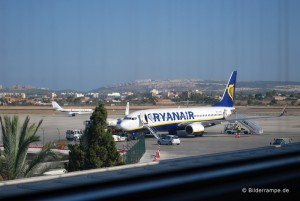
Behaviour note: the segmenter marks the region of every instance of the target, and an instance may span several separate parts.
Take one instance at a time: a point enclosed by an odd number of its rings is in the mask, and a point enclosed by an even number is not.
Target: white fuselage
[[[76,114],[89,114],[93,112],[93,109],[65,109],[60,106],[57,102],[53,101],[52,100],[52,105],[55,110],[62,112],[67,112],[69,114],[74,116]]]
[[[233,107],[196,107],[194,108],[176,108],[160,109],[156,109],[142,110],[134,112],[130,114],[121,122],[120,127],[125,131],[132,131],[139,130],[143,129],[145,123],[149,126],[154,127],[161,131],[165,130],[176,129],[180,125],[187,125],[191,124],[195,122],[208,122],[216,120],[221,120],[232,114]]]
[[[57,111],[63,112],[67,112],[69,114],[89,114],[93,112],[93,110],[91,109],[62,109]]]

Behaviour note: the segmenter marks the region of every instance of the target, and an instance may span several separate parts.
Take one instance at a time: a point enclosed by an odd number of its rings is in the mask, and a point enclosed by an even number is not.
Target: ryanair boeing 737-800
[[[183,108],[156,109],[152,109],[136,111],[128,115],[123,119],[119,126],[125,131],[132,132],[144,132],[148,130],[162,131],[166,131],[173,132],[179,130],[185,130],[187,134],[202,135],[205,127],[212,126],[223,121],[232,114],[235,109],[233,106],[237,74],[237,71],[233,71],[231,75],[221,100],[212,106],[205,107]]]

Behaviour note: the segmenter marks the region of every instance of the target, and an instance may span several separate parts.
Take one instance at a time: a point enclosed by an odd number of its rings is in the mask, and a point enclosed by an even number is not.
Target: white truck
[[[72,140],[76,141],[80,139],[82,137],[83,133],[83,131],[78,129],[73,129],[75,130],[67,130],[66,135],[66,139],[68,140]]]

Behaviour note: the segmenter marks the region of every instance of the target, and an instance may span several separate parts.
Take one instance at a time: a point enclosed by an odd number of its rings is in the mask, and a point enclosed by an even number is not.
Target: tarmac
[[[194,156],[238,150],[268,146],[274,139],[283,137],[292,138],[294,142],[300,142],[300,113],[292,113],[294,114],[277,118],[259,119],[255,119],[255,122],[263,128],[264,133],[259,135],[253,134],[241,134],[241,138],[235,138],[235,136],[231,134],[223,134],[224,124],[222,124],[211,127],[205,129],[205,133],[203,137],[180,137],[181,143],[180,145],[160,145],[160,152],[161,156],[159,160],[178,158],[183,157]],[[33,146],[41,146],[45,143],[52,141],[63,140],[65,141],[65,134],[68,129],[85,129],[85,120],[89,120],[90,115],[76,115],[75,117],[71,117],[66,114],[58,112],[56,112],[49,114],[30,114],[30,123],[38,123],[39,120],[43,119],[43,123],[37,133],[41,141]],[[139,163],[150,162],[153,160],[158,147],[157,140],[153,137],[146,138],[146,152]],[[18,114],[21,124],[27,115],[23,114]],[[109,118],[119,118],[123,115],[110,115]],[[264,110],[260,110],[260,113],[268,114],[269,109]],[[118,142],[116,146],[122,147],[125,142]],[[251,109],[249,115],[255,115]],[[13,116],[13,114],[6,114],[9,116]],[[71,144],[76,142],[67,142]],[[0,144],[2,144],[1,139],[0,137]],[[274,113],[269,114],[274,116]]]
[[[129,165],[86,171],[75,172],[61,175],[37,177],[26,179],[0,182],[0,196],[8,196],[17,193],[26,193],[37,192],[53,188],[58,188],[70,185],[82,184],[82,180],[86,183],[93,182],[100,179],[104,181],[121,176],[126,177],[130,177],[137,174],[146,174],[155,171],[170,169],[189,164],[208,164],[226,160],[232,160],[236,158],[243,158],[254,157],[280,151],[285,151],[285,149],[271,147],[269,142],[273,142],[274,138],[282,138],[280,137],[292,138],[296,148],[299,149],[300,135],[300,114],[295,114],[288,116],[284,116],[279,118],[263,119],[257,119],[254,121],[263,128],[264,134],[243,134],[238,138],[231,134],[224,134],[224,125],[222,124],[207,128],[203,137],[180,137],[181,145],[160,145],[160,157],[154,162],[154,156],[158,148],[157,140],[153,137],[146,138],[146,152],[138,164]],[[69,129],[85,129],[84,121],[89,119],[90,115],[78,115],[73,118],[61,113],[56,113],[52,114],[30,114],[31,119],[30,123],[36,123],[43,118],[43,123],[37,134],[40,136],[41,142],[35,145],[39,146],[47,142],[61,139],[65,139],[65,132]],[[25,119],[26,114],[18,114],[21,122]],[[116,146],[122,146],[125,142],[118,142]],[[109,118],[121,117],[113,115]]]
[[[223,134],[224,126],[222,124],[207,128],[205,131],[208,132],[202,136],[204,137],[192,137],[180,138],[182,144],[178,145],[160,145],[160,160],[179,158],[191,156],[198,156],[217,153],[262,147],[266,146],[270,146],[270,142],[273,142],[274,138],[280,138],[284,137],[293,139],[293,142],[300,142],[300,116],[283,116],[285,117],[270,119],[261,119],[254,121],[263,128],[264,132],[263,134],[241,134],[239,139],[232,134]],[[150,138],[146,140],[146,152],[140,161],[141,163],[145,162],[149,162],[154,159],[154,155],[158,149],[157,140],[154,138]]]

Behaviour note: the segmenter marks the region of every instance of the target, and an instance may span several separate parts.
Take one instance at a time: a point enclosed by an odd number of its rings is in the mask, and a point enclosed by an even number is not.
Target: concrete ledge
[[[64,175],[57,175],[41,176],[28,178],[12,180],[5,181],[1,181],[0,184],[0,191],[1,193],[1,188],[2,186],[15,185],[27,183],[43,181],[56,179],[72,177],[77,176],[92,174],[107,172],[111,171],[124,170],[133,168],[144,167],[158,164],[158,162],[151,162],[147,163],[141,163],[126,165],[111,167],[98,169],[79,171],[73,172],[62,174]]]

